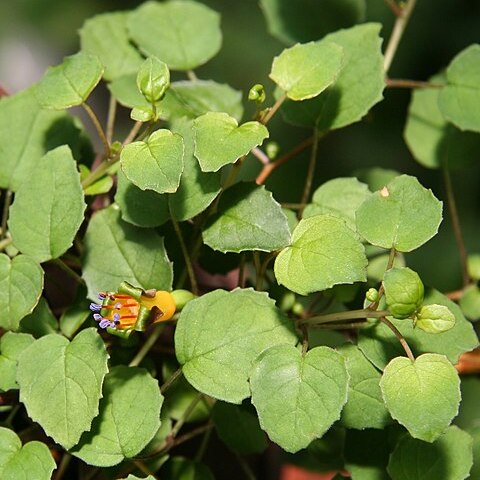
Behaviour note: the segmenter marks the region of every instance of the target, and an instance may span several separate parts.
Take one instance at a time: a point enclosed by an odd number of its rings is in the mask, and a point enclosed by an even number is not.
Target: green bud
[[[262,84],[255,84],[249,91],[248,96],[248,100],[253,101],[254,101],[258,104],[260,104],[264,102],[266,98],[264,87]]]
[[[477,285],[472,285],[466,288],[459,302],[459,304],[464,314],[468,319],[472,321],[476,321],[480,319],[480,290]]]
[[[280,148],[277,142],[271,141],[272,142],[268,142],[265,148],[265,151],[269,159],[272,160],[277,156],[280,150]]]
[[[468,256],[467,262],[467,266],[469,275],[472,279],[476,281],[480,280],[480,254],[473,254]]]
[[[392,268],[385,273],[383,283],[385,294],[386,305],[392,316],[398,319],[404,319],[409,317],[416,312],[423,302],[424,294],[424,287],[422,282],[417,273],[407,267],[401,268]]]
[[[122,143],[119,141],[115,141],[111,144],[110,148],[112,155],[115,154],[119,154],[123,147]]]
[[[374,288],[370,288],[366,293],[366,299],[370,302],[375,302],[378,300],[379,294],[378,290]]]
[[[301,316],[304,312],[304,308],[302,304],[296,301],[292,307],[292,313],[298,316]]]
[[[188,290],[180,289],[171,292],[172,297],[173,296],[176,306],[176,311],[181,311],[185,306],[188,302],[198,297]]]
[[[295,303],[296,299],[295,298],[295,294],[292,292],[286,292],[281,298],[279,302],[279,306],[280,310],[286,312],[290,311],[293,307]]]
[[[170,75],[169,70],[166,64],[155,57],[150,57],[145,60],[141,66],[137,76],[137,87],[142,94],[149,103],[154,104],[162,99],[170,85]]]
[[[419,328],[424,331],[430,333],[441,333],[450,329],[455,325],[456,320],[454,314],[449,309],[449,308],[443,305],[432,304],[424,306],[418,311],[414,322],[414,326]]]
[[[155,113],[154,113],[152,108],[150,107],[134,107],[131,112],[130,116],[133,120],[141,122],[148,122],[155,119]]]

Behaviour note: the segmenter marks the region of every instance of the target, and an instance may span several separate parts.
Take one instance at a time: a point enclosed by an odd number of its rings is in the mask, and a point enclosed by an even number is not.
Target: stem
[[[199,402],[203,398],[203,394],[199,393],[190,403],[180,419],[176,422],[170,434],[171,437],[175,438],[178,433],[195,408]]]
[[[263,279],[260,278],[260,272],[261,268],[260,255],[258,251],[253,251],[253,261],[255,269],[256,275],[256,282],[255,289],[258,290],[263,286]]]
[[[138,366],[148,353],[158,339],[163,330],[163,325],[158,325],[153,331],[142,346],[133,359],[129,362],[129,367],[133,367]]]
[[[258,272],[257,270],[256,290],[262,290],[263,288],[263,284],[266,272],[268,265],[273,258],[277,255],[277,252],[270,252],[261,264],[260,264]]]
[[[108,171],[118,160],[118,158],[114,159],[106,159],[93,171],[82,181],[82,187],[85,191],[86,188],[94,183],[108,172]]]
[[[194,81],[198,80],[198,78],[193,70],[187,70],[186,73],[187,76],[190,81]]]
[[[116,113],[117,102],[113,95],[110,95],[108,114],[107,118],[106,137],[108,143],[111,144],[112,142],[114,128]]]
[[[239,268],[238,279],[238,285],[240,288],[244,288],[245,284],[245,253],[241,253],[240,258]]]
[[[307,354],[309,344],[308,335],[308,329],[306,325],[305,324],[300,326],[300,329],[302,333],[302,356],[305,356],[306,352]]]
[[[250,467],[243,457],[242,457],[237,453],[235,453],[236,458],[239,464],[246,476],[247,480],[256,480],[256,478]]]
[[[462,275],[463,286],[466,287],[470,282],[467,264],[467,253],[462,233],[452,184],[450,172],[447,167],[443,167],[443,173],[449,211],[452,223],[453,230],[460,258]]]
[[[85,285],[85,280],[72,269],[67,265],[61,260],[61,259],[57,258],[56,259],[52,259],[51,262],[60,268],[79,284],[83,285],[84,283]]]
[[[82,106],[90,118],[103,144],[105,157],[110,157],[110,146],[104,131],[99,121],[97,116],[87,102],[83,102]]]
[[[433,83],[422,81],[411,80],[405,79],[394,79],[386,78],[386,87],[391,88],[408,88],[412,89],[421,88],[442,88],[446,85],[442,84]]]
[[[302,319],[298,322],[301,324],[321,324],[335,322],[345,321],[354,319],[371,318],[379,318],[383,316],[390,315],[390,312],[386,310],[381,310],[379,311],[367,309],[362,309],[358,310],[354,310],[329,314],[315,316],[306,319]]]
[[[385,51],[384,60],[384,69],[387,74],[389,70],[392,62],[408,22],[416,3],[416,0],[407,0],[407,2],[404,6],[400,7],[394,26]]]
[[[269,109],[267,114],[261,119],[261,124],[262,122],[265,126],[267,124],[279,109],[283,103],[286,99],[286,95],[283,95],[279,98],[278,98],[274,105]]]
[[[56,473],[54,477],[54,480],[61,480],[69,465],[72,458],[71,454],[67,453],[66,451],[62,457],[60,464]]]
[[[7,237],[0,241],[0,252],[1,252],[12,243],[13,239],[11,237]]]
[[[194,460],[197,462],[201,462],[202,459],[205,453],[212,431],[213,430],[210,429],[206,430],[203,437],[199,448],[195,456]]]
[[[6,238],[7,236],[7,223],[9,214],[9,210],[12,200],[13,196],[13,192],[10,190],[6,190],[5,193],[2,216],[1,227],[1,236],[0,238]]]
[[[359,328],[363,328],[366,324],[366,321],[358,321],[360,322],[340,323],[336,324],[332,323],[315,325],[310,326],[310,328],[319,329],[343,330],[347,330]]]
[[[386,271],[390,270],[393,266],[395,260],[396,252],[395,248],[392,247],[389,254],[389,257],[386,268]]]
[[[160,388],[161,394],[163,395],[171,386],[182,374],[182,368],[180,367],[166,380]]]
[[[154,474],[142,461],[138,460],[133,460],[134,465],[144,474],[148,476],[153,476],[156,480],[157,478]]]
[[[125,138],[122,143],[124,146],[130,143],[134,140],[141,128],[144,122],[136,121],[130,131]]]
[[[186,267],[190,281],[191,287],[193,293],[198,296],[199,292],[198,287],[191,259],[182,234],[180,226],[175,218],[174,213],[171,207],[171,203],[169,201],[169,207],[171,219],[174,229],[179,241],[184,258]]]
[[[396,0],[385,0],[385,2],[390,9],[391,9],[395,16],[400,16],[402,12],[402,8],[394,1]]]
[[[316,163],[318,151],[319,133],[317,129],[315,128],[313,136],[313,142],[307,174],[303,193],[302,197],[301,204],[306,204],[310,195]],[[298,218],[301,218],[304,209],[299,209],[297,214]]]
[[[400,342],[406,353],[409,359],[413,362],[415,361],[415,358],[407,342],[398,329],[384,316],[380,316],[379,319],[381,322],[388,326],[395,335]]]

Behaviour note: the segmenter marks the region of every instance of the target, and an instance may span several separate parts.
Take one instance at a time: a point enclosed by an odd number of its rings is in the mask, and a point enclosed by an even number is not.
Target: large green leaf
[[[357,211],[356,215],[358,232],[371,244],[385,248],[394,248],[398,251],[409,252],[421,246],[435,235],[442,220],[442,202],[436,199],[431,190],[424,188],[414,176],[402,175],[392,180],[386,187],[370,196]]]
[[[270,77],[285,93],[290,100],[298,101],[312,98],[320,94],[336,80],[343,66],[343,48],[333,42],[312,42],[305,44],[298,44],[283,51],[279,56],[275,57],[272,66]]]
[[[59,257],[72,245],[74,238],[83,220],[86,206],[78,172],[75,161],[68,146],[61,146],[49,152],[37,162],[30,175],[30,180],[22,184],[17,192],[14,202],[10,210],[9,226],[14,245],[23,253],[27,254],[39,262]]]
[[[239,126],[237,121],[232,117],[225,113],[217,112],[209,112],[195,119],[194,123],[195,143],[195,156],[198,158],[202,171],[207,172],[217,171],[223,166],[234,162],[241,157],[249,153],[251,149],[261,144],[265,139],[269,137],[269,133],[266,127],[257,121],[249,121]]]
[[[447,85],[440,93],[439,100],[439,108],[444,117],[462,130],[480,131],[480,45],[475,44],[468,47],[458,54],[452,61],[446,71]]]
[[[452,426],[432,444],[412,438],[408,435],[404,435],[399,441],[391,455],[388,465],[388,472],[393,480],[410,480],[414,479],[431,480],[462,480],[468,477],[473,462],[472,455],[472,440],[471,436],[457,427]]]
[[[146,2],[130,15],[128,23],[129,32],[133,40],[146,55],[152,55],[167,63],[171,70],[187,70],[195,68],[203,64],[216,55],[220,48],[222,40],[221,32],[219,27],[220,19],[218,14],[204,5],[189,0],[179,1],[175,0],[166,3]]]
[[[367,261],[363,246],[353,231],[347,227],[343,220],[329,215],[317,215],[310,218],[301,220],[293,233],[291,246],[283,249],[277,257],[275,263],[275,274],[277,281],[296,293],[304,295],[316,291],[324,290],[338,284],[347,284],[366,280],[366,271]]]
[[[215,398],[233,403],[239,403],[250,395],[248,378],[254,359],[268,347],[282,343],[294,344],[296,340],[291,320],[286,317],[275,306],[274,302],[266,294],[247,289],[238,289],[231,292],[216,290],[189,302],[181,313],[175,333],[175,349],[185,377],[197,390]]]
[[[104,69],[98,57],[84,52],[80,52],[76,54],[65,58],[62,64],[49,68],[42,79],[36,86],[35,93],[38,101],[42,106],[59,110],[83,104],[102,77]]]
[[[21,319],[31,312],[37,304],[40,298],[43,287],[43,277],[44,273],[39,264],[26,255],[18,255],[11,260],[7,255],[0,253],[0,311],[2,312],[0,316],[0,327],[11,330],[17,330]]]
[[[427,353],[417,357],[414,362],[406,357],[396,357],[386,366],[380,384],[386,406],[393,418],[406,427],[412,437],[431,443],[443,433],[457,414],[460,401],[460,380],[455,369],[445,356]]]
[[[455,316],[455,325],[450,330],[437,334],[428,333],[419,329],[415,329],[412,321],[390,319],[406,340],[416,355],[429,352],[446,355],[450,362],[456,364],[461,353],[471,350],[479,345],[477,336],[470,322],[466,320],[457,304],[453,302],[436,290],[430,289],[425,294],[424,303],[445,305]],[[381,322],[373,321],[369,326],[360,330],[359,334],[358,345],[368,359],[379,369],[383,369],[390,360],[399,355],[404,355],[404,350],[391,330]]]
[[[34,480],[50,480],[53,471],[56,467],[56,464],[49,449],[46,444],[38,441],[31,441],[22,446],[22,442],[15,432],[4,427],[0,427],[0,477],[5,480],[19,480],[23,479]]]
[[[261,0],[260,4],[265,15],[269,32],[278,39],[287,44],[317,40],[326,34],[355,24],[363,20],[365,16],[366,6],[365,0],[317,0],[313,2],[309,0],[266,0]]]
[[[0,370],[2,374],[0,377],[0,391],[6,391],[12,389],[18,389],[18,385],[16,381],[17,360],[22,351],[34,342],[34,338],[30,334],[7,332],[0,338]]]
[[[97,213],[90,221],[85,238],[84,277],[87,283],[89,297],[94,299],[99,291],[116,291],[121,281],[127,281],[134,285],[147,289],[152,288],[167,290],[171,289],[173,273],[171,264],[168,259],[163,243],[163,238],[159,236],[153,231],[135,227],[121,220],[118,206],[114,205]]]
[[[381,429],[391,422],[390,416],[384,405],[379,384],[381,373],[368,361],[359,348],[351,344],[345,344],[337,350],[345,357],[347,370],[350,376],[348,395],[348,400],[343,410],[341,420],[343,425],[349,428],[361,429],[370,428],[377,428]]]
[[[138,51],[133,47],[128,38],[127,25],[128,13],[120,12],[113,12],[94,16],[86,21],[83,26],[79,31],[82,51],[92,54],[97,55],[105,68],[104,76],[106,80],[111,80],[127,74],[137,72],[143,60]]]
[[[150,441],[160,427],[160,411],[163,401],[157,381],[144,369],[135,367],[117,366],[112,368],[106,377],[103,390],[104,396],[100,403],[100,413],[93,421],[91,430],[83,435],[78,445],[71,452],[90,465],[103,467],[116,465],[126,458],[131,458],[138,454]]]
[[[321,437],[340,416],[341,411],[347,399],[348,377],[344,358],[338,353],[328,347],[317,347],[309,351],[304,356],[295,346],[283,344],[272,347],[265,351],[256,359],[250,380],[252,395],[252,402],[257,410],[261,426],[268,434],[270,438],[288,452],[295,452],[308,446],[313,439]]]
[[[122,149],[120,159],[122,170],[129,180],[142,190],[152,190],[158,193],[175,192],[179,186],[181,173],[184,167],[183,159],[184,155],[184,146],[182,137],[166,129],[156,130],[146,141],[138,141],[128,144]]]
[[[98,413],[98,403],[102,395],[102,383],[107,370],[108,355],[103,342],[96,329],[91,328],[82,331],[70,342],[65,338],[56,334],[47,335],[37,340],[22,352],[18,359],[17,380],[20,387],[20,400],[25,406],[30,418],[41,425],[45,432],[66,449],[70,448],[78,442],[83,432],[90,429],[92,420]]]
[[[345,30],[341,30],[326,36],[323,42],[332,42],[343,47],[344,55],[343,67],[333,85],[316,98],[301,103],[288,101],[283,104],[282,111],[287,121],[296,125],[308,127],[315,127],[321,130],[329,130],[343,127],[360,120],[377,103],[383,98],[382,94],[385,84],[384,76],[383,57],[381,51],[380,24],[374,23],[368,23]]]
[[[313,194],[312,203],[308,204],[303,212],[303,218],[308,218],[315,215],[322,214],[329,214],[343,219],[352,230],[356,230],[355,212],[368,197],[370,193],[367,185],[353,178],[337,178],[326,182],[317,189]]]
[[[271,193],[265,190],[264,186],[259,187],[254,184],[246,183],[238,183],[222,194],[218,207],[217,213],[211,217],[202,233],[204,242],[213,249],[225,252],[239,252],[247,250],[273,251],[284,247],[290,243],[290,232],[287,219],[280,206],[274,199]]]

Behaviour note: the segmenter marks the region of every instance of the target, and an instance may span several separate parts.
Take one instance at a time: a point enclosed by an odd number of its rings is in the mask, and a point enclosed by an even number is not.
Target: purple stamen
[[[91,303],[89,307],[92,312],[99,312],[101,310],[102,306],[95,303]]]
[[[114,307],[116,308],[114,309],[120,309],[122,308],[122,304],[120,303],[116,303]]]
[[[115,323],[107,319],[103,319],[99,324],[100,328],[105,329],[108,327],[115,328]]]
[[[93,316],[94,320],[97,321],[97,322],[102,320],[103,318],[100,314],[96,313]]]
[[[119,321],[121,317],[119,313],[115,313],[113,316],[113,320],[115,321]]]
[[[99,292],[97,295],[100,300],[104,300],[106,298],[106,294],[102,292]]]

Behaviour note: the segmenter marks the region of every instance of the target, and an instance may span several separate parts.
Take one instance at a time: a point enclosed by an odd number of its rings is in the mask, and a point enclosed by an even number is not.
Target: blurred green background
[[[60,62],[63,56],[73,53],[79,49],[78,30],[86,18],[101,12],[134,8],[142,2],[135,0],[16,0],[12,2],[2,1],[0,20],[0,84],[12,93],[25,88],[40,78],[47,66]],[[375,166],[390,168],[419,177],[422,184],[432,189],[438,198],[445,200],[441,171],[425,169],[414,161],[403,140],[403,131],[410,95],[409,89],[385,90],[385,99],[361,122],[333,133],[321,143],[314,187],[333,177],[354,175],[362,169]],[[423,0],[418,3],[390,71],[390,77],[424,80],[445,67],[458,52],[469,45],[480,41],[480,0]],[[205,4],[221,13],[224,36],[223,48],[218,56],[197,71],[198,77],[226,83],[246,93],[253,83],[264,83],[272,101],[272,83],[268,78],[272,58],[286,46],[269,35],[258,0],[201,0]],[[425,282],[443,291],[454,290],[461,285],[458,255],[446,209],[445,218],[438,236],[414,253],[407,255],[407,263],[418,271]],[[479,191],[480,166],[453,173],[453,181],[468,253],[480,252]],[[308,161],[305,153],[272,174],[267,184],[280,202],[299,202]],[[307,131],[284,124],[279,115],[271,124],[271,139],[278,141],[283,152],[311,134]],[[382,37],[387,40],[393,24],[393,16],[383,0],[367,0],[366,20],[382,22]],[[104,88],[95,95],[94,104],[101,118],[105,118],[107,94]],[[258,162],[251,158],[245,167],[244,178],[252,178],[259,170]],[[253,114],[253,106],[246,105],[246,120]],[[124,111],[123,122],[129,122]]]

